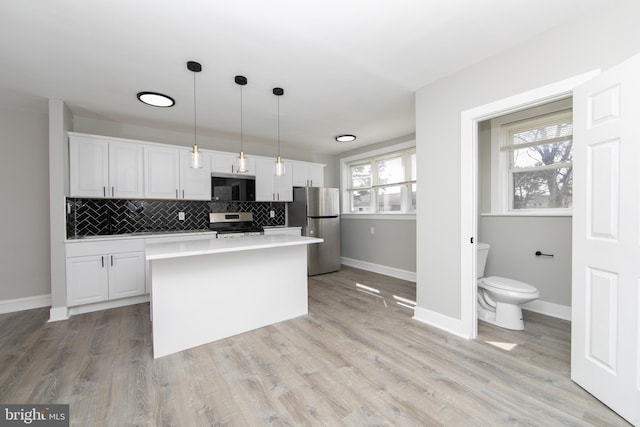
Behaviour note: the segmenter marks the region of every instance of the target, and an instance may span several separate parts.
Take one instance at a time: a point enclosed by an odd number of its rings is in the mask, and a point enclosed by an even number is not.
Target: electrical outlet
[[[274,218],[275,216],[275,212],[274,210],[270,210],[269,214],[270,216],[270,218]]]
[[[183,212],[179,212],[178,215],[178,220],[183,221],[185,220],[185,213]]]

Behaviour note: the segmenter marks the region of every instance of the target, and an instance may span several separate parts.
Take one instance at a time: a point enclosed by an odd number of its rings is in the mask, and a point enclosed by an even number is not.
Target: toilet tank
[[[484,272],[488,255],[489,249],[490,249],[490,245],[486,243],[477,243],[477,257],[476,262],[477,278],[484,277]]]

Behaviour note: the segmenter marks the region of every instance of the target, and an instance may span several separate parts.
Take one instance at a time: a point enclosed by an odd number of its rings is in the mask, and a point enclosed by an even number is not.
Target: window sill
[[[572,217],[572,212],[542,212],[538,211],[536,212],[517,212],[495,213],[481,213],[480,216],[483,217]]]
[[[347,219],[361,219],[390,220],[416,220],[416,213],[397,213],[377,214],[363,213],[359,214],[355,213],[343,213],[340,218]]]

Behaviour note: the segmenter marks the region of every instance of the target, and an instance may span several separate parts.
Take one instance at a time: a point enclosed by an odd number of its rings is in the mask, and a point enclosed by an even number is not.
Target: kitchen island
[[[228,239],[215,239],[149,244],[146,249],[146,259],[150,261],[151,275],[151,307],[154,359],[180,351],[303,315],[307,313],[307,245],[321,243],[323,239],[283,234],[276,234]]]

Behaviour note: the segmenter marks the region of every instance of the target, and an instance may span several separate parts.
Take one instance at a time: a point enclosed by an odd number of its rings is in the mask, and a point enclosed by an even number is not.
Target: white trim
[[[364,270],[373,272],[407,281],[416,282],[416,272],[405,270],[373,263],[369,263],[369,262],[342,257],[340,262],[345,265]]]
[[[554,211],[552,212],[516,212],[494,213],[481,213],[480,216],[483,217],[571,217],[573,216],[572,212],[565,212],[567,211],[559,212]]]
[[[347,214],[341,214],[342,219],[375,220],[407,220],[416,221],[416,213],[406,214],[367,214],[349,213]]]
[[[9,313],[51,306],[51,294],[45,294],[36,296],[26,297],[9,300],[0,300],[0,314]]]
[[[522,307],[523,309],[542,314],[556,318],[571,321],[571,306],[567,306],[540,300],[536,300],[525,304]]]
[[[132,305],[149,302],[150,298],[149,294],[139,296],[115,300],[77,306],[69,308],[69,315],[83,314],[98,311]]]
[[[52,307],[50,310],[50,318],[48,322],[54,322],[58,321],[67,320],[69,319],[69,312],[68,307],[64,306],[60,307]]]
[[[460,166],[461,182],[460,195],[461,199],[460,212],[460,257],[461,280],[460,287],[461,310],[460,335],[475,338],[477,334],[476,294],[477,290],[476,277],[476,254],[475,245],[470,244],[469,238],[474,237],[477,241],[477,184],[478,180],[477,163],[478,137],[477,133],[479,122],[526,108],[539,105],[564,98],[571,94],[574,88],[599,74],[600,70],[595,70],[528,91],[461,112],[461,147]]]
[[[413,319],[431,326],[435,327],[444,331],[465,339],[469,339],[476,338],[466,335],[460,331],[464,329],[460,319],[452,318],[433,311],[416,306],[414,310],[414,314]]]

